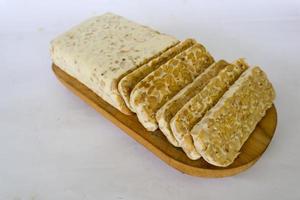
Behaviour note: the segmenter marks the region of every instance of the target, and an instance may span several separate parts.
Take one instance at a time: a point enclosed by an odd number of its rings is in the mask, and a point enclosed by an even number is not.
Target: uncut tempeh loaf
[[[275,98],[275,92],[265,73],[257,66],[246,71],[223,96],[215,106],[208,112],[206,114],[201,121],[194,126],[191,132],[196,149],[206,161],[214,165],[224,167],[230,165],[238,155],[241,148],[255,128],[258,122],[262,119],[266,112],[272,105],[272,103]]]
[[[132,106],[131,108],[130,101],[130,94],[133,89],[136,85],[136,84],[153,71],[166,62],[181,52],[187,49],[196,43],[196,41],[192,39],[185,39],[187,40],[181,42],[175,46],[170,48],[159,56],[149,61],[149,62],[138,68],[121,79],[118,84],[118,89],[127,106],[130,110],[134,112],[134,110]]]
[[[190,83],[210,65],[214,62],[213,58],[206,50],[202,45],[196,44],[173,58],[159,68],[152,72],[136,85],[132,92],[130,96],[130,101],[131,105],[135,110],[137,114],[139,120],[148,131],[155,131],[158,127],[156,120],[155,115],[158,109],[162,106],[170,99],[180,91],[185,86]]]
[[[223,60],[221,60],[215,63],[210,66],[191,83],[185,87],[179,92],[170,100],[159,109],[156,114],[156,118],[160,129],[166,137],[170,143],[179,148],[179,144],[172,132],[170,125],[170,121],[181,108],[194,96],[202,90],[205,85],[225,67],[230,64]]]
[[[194,160],[201,158],[200,154],[196,151],[190,131],[197,122],[199,122],[208,110],[215,105],[222,96],[228,89],[240,76],[249,66],[242,60],[238,60],[233,64],[229,64],[223,69],[218,73],[218,75],[211,79],[207,85],[196,95],[187,102],[176,114],[172,119],[170,123],[171,128],[174,135],[179,144],[187,155],[190,158]]]
[[[111,13],[107,13],[101,16],[94,17],[84,22],[58,37],[51,42],[51,55],[54,63],[63,70],[81,82],[103,99],[125,114],[131,113],[125,104],[118,91],[117,86],[120,79],[131,71],[142,65],[151,59],[159,55],[179,42],[176,38],[158,32],[152,29],[130,21],[120,16]]]

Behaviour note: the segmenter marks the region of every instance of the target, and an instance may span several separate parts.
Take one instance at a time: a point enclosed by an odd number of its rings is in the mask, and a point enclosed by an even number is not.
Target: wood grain
[[[235,161],[229,166],[224,168],[211,165],[204,161],[202,158],[195,161],[189,159],[182,150],[171,145],[160,131],[148,132],[138,121],[136,115],[125,115],[120,112],[102,99],[80,82],[66,73],[58,67],[53,64],[52,69],[59,80],[68,88],[87,103],[129,135],[169,165],[186,174],[203,177],[222,177],[235,175],[249,168],[259,159],[266,149],[271,141],[274,135],[277,123],[277,113],[274,105],[268,110],[266,115],[257,126],[255,130],[247,141],[243,146],[241,150],[241,153]]]

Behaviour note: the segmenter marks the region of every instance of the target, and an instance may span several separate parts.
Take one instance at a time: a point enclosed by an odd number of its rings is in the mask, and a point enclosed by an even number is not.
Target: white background
[[[145,199],[241,199],[300,199],[299,185],[300,173],[300,116],[299,112],[300,92],[300,1],[264,1],[260,0],[242,1],[125,1],[61,0],[38,1],[28,0],[0,0],[0,200],[48,200]],[[254,167],[234,177],[219,179],[209,179],[193,177],[183,174],[169,167],[62,86],[55,78],[50,68],[49,43],[56,35],[92,16],[111,11],[182,39],[192,36],[205,45],[216,59],[224,58],[230,61],[244,56],[251,65],[259,65],[267,72],[277,91],[276,105],[279,118],[277,130],[273,141],[263,156]]]

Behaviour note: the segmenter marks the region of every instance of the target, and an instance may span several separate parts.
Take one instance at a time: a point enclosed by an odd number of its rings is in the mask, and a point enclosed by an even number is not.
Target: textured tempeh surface
[[[185,87],[179,92],[170,100],[159,109],[156,114],[156,118],[159,125],[160,130],[162,131],[170,143],[179,148],[179,144],[172,132],[170,125],[170,121],[181,108],[194,96],[202,90],[204,86],[208,83],[210,79],[217,75],[224,67],[228,65],[227,61],[221,60],[216,63],[215,63],[210,66],[191,83]]]
[[[214,62],[213,58],[206,50],[202,45],[197,44],[184,51],[170,60],[166,63],[151,73],[136,85],[132,92],[130,96],[130,101],[131,105],[135,110],[137,114],[139,120],[147,130],[151,131],[155,131],[158,127],[156,120],[155,115],[158,109],[162,106],[170,99],[180,91],[185,86],[190,83],[210,65]]]
[[[172,119],[170,123],[171,128],[174,135],[179,144],[183,149],[189,158],[194,159],[192,160],[198,159],[202,156],[196,151],[190,132],[190,131],[195,124],[201,119],[210,108],[214,106],[217,102],[228,89],[239,77],[249,66],[242,60],[238,60],[234,64],[230,64],[220,71],[218,75],[212,79],[210,81],[202,90],[185,104],[176,114]]]
[[[132,90],[138,82],[139,82],[149,74],[163,64],[181,52],[187,49],[196,43],[196,41],[192,39],[185,39],[187,40],[181,42],[175,46],[170,48],[159,56],[149,61],[149,62],[138,68],[121,79],[118,84],[118,89],[127,106],[130,110],[134,112],[134,110],[131,106],[129,100],[130,102],[130,94]]]
[[[127,114],[131,113],[120,95],[118,91],[117,84],[121,78],[131,71],[137,68],[179,42],[176,38],[158,32],[148,27],[136,23],[111,13],[107,13],[101,16],[94,17],[82,23],[54,39],[51,43],[51,56],[54,63],[66,72],[81,82],[106,101],[122,112]]]
[[[267,109],[271,107],[272,103],[275,98],[275,92],[272,85],[268,80],[266,75],[259,67],[255,67],[246,71],[223,96],[220,100],[203,118],[200,122],[195,125],[191,132],[197,151],[201,154],[206,161],[214,165],[224,167],[230,165],[238,155],[241,148],[255,128],[258,122],[262,119],[265,114]]]

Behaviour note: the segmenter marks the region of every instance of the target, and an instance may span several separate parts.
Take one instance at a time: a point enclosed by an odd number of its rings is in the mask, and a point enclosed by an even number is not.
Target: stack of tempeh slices
[[[275,98],[275,92],[265,73],[258,67],[250,67],[242,58],[230,63],[223,60],[215,61],[205,47],[192,39],[188,39],[181,42],[171,36],[166,35],[135,23],[113,14],[109,13],[85,22],[54,40],[52,44],[52,54],[53,62],[74,77],[91,89],[98,95],[125,114],[136,113],[139,121],[149,131],[154,131],[159,128],[171,144],[177,147],[181,147],[189,158],[194,160],[202,158],[212,165],[224,167],[233,163],[243,145],[272,104]]]
[[[179,53],[141,79],[130,92],[130,104],[132,111],[136,112],[139,120],[147,130],[154,131],[159,127],[170,143],[177,147],[181,147],[189,158],[195,160],[202,157],[211,164],[224,167],[230,165],[237,156],[242,146],[254,129],[256,125],[262,118],[265,114],[266,110],[271,107],[275,96],[274,90],[263,71],[258,67],[250,68],[246,62],[242,59],[238,59],[233,63],[229,63],[223,60],[215,62],[208,52],[204,49],[202,45],[196,43],[189,48]],[[178,45],[186,42],[184,41]]]

